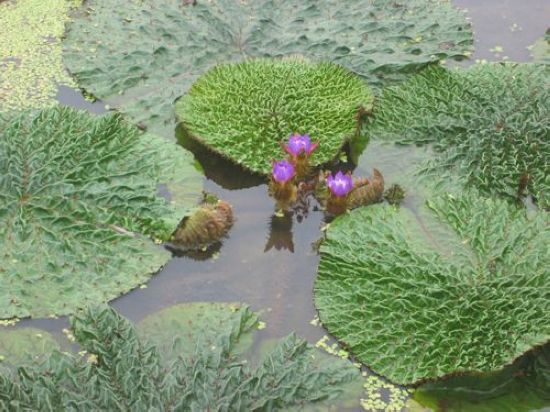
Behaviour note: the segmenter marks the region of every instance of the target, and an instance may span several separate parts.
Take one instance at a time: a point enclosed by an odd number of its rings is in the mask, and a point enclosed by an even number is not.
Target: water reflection
[[[293,221],[292,213],[288,212],[285,212],[280,215],[276,214],[272,215],[270,219],[268,232],[269,234],[268,240],[263,251],[267,252],[274,248],[278,251],[287,250],[294,254],[294,246],[292,229]]]
[[[266,178],[258,174],[254,174],[245,170],[240,166],[228,160],[213,152],[200,142],[192,138],[186,133],[182,127],[178,126],[176,129],[176,137],[179,144],[186,149],[192,152],[202,167],[207,178],[223,188],[231,190],[235,190],[248,188],[260,185],[266,182]]]
[[[223,245],[223,241],[218,241],[211,244],[204,248],[200,249],[194,249],[190,250],[186,249],[183,249],[176,244],[170,243],[165,244],[165,248],[171,252],[173,257],[186,257],[192,259],[196,261],[205,261],[215,257],[219,254],[221,249]]]

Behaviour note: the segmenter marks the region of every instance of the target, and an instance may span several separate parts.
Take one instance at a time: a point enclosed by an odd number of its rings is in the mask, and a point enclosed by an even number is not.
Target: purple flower
[[[273,162],[272,171],[272,176],[274,180],[279,183],[286,183],[295,176],[295,169],[293,165],[289,162],[285,160]]]
[[[298,157],[299,155],[303,153],[308,156],[315,150],[319,143],[319,142],[312,143],[308,134],[302,135],[296,134],[292,134],[289,138],[288,144],[282,144],[283,149],[289,154],[294,157]]]
[[[353,188],[353,182],[351,174],[344,174],[340,171],[333,175],[329,175],[326,179],[327,185],[333,195],[337,197],[343,197],[347,195]]]

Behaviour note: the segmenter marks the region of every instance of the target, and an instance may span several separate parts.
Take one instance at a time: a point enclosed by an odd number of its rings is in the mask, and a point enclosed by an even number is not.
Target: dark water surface
[[[310,210],[307,216],[287,216],[280,218],[274,216],[274,203],[267,195],[267,185],[255,176],[250,176],[213,155],[194,146],[195,154],[205,170],[204,189],[217,195],[233,205],[236,222],[216,257],[205,261],[197,261],[187,257],[174,257],[161,272],[153,276],[145,289],[137,289],[112,302],[124,316],[136,321],[155,311],[177,303],[200,301],[244,302],[262,313],[262,318],[267,324],[267,328],[258,333],[263,337],[281,337],[293,331],[313,343],[326,334],[326,330],[309,324],[316,315],[313,300],[313,286],[319,257],[312,245],[322,235],[323,215],[320,211]],[[543,35],[550,21],[550,0],[454,0],[453,3],[462,8],[467,8],[473,23],[476,36],[476,50],[472,59],[500,60],[505,56],[514,61],[528,61],[530,57],[528,46]],[[107,111],[101,102],[92,103],[84,99],[81,93],[62,86],[57,99],[63,104],[85,109],[98,114]],[[66,319],[22,320],[18,326],[33,326],[49,330],[57,334],[67,324]],[[391,174],[392,165],[370,163],[368,167],[377,167],[385,174]],[[502,47],[502,52],[489,51],[496,46]],[[357,170],[358,174],[365,174],[371,170]]]

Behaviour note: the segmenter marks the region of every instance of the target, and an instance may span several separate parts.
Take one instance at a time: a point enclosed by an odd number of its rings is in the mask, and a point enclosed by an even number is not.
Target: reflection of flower
[[[332,195],[338,197],[345,197],[353,188],[353,182],[351,174],[344,174],[340,171],[333,175],[329,175],[326,179],[327,185]]]
[[[292,213],[286,213],[281,216],[273,215],[270,220],[270,229],[269,238],[266,245],[265,244],[264,253],[274,248],[277,250],[288,250],[294,254],[294,247],[292,229]]]
[[[307,157],[315,150],[319,143],[319,142],[312,143],[308,134],[302,135],[296,134],[292,134],[289,138],[288,144],[283,144],[282,146],[287,153],[294,157],[297,157],[303,154]]]
[[[272,171],[272,177],[275,182],[283,184],[291,180],[295,175],[295,169],[293,165],[289,162],[285,160],[281,161],[273,162]]]

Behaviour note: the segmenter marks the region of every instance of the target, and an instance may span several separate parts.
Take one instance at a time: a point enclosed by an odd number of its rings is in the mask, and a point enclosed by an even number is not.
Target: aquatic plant
[[[309,158],[319,144],[319,141],[312,143],[309,134],[300,135],[296,133],[289,136],[288,143],[281,143],[281,147],[290,155],[290,159],[296,170],[297,178],[303,178],[307,176],[309,169]]]
[[[284,185],[291,181],[296,174],[295,172],[295,168],[292,164],[287,161],[283,160],[284,161],[274,161],[272,168],[272,180],[278,184]]]
[[[326,201],[326,210],[333,215],[338,215],[348,211],[348,195],[353,189],[353,181],[351,173],[343,174],[340,170],[334,175],[329,173],[326,177],[326,184],[329,191],[329,195]]]
[[[495,411],[504,412],[524,412],[547,409],[550,405],[550,345],[547,344],[534,350],[502,370],[497,372],[481,375],[464,375],[425,384],[416,389],[413,394],[414,399],[423,406],[435,411],[443,409],[450,412],[491,412]]]
[[[394,184],[388,188],[383,194],[385,200],[390,204],[395,205],[400,205],[403,200],[405,196],[405,192],[404,188],[397,184]]]
[[[65,29],[65,25],[69,20],[69,13],[81,4],[80,0],[19,0],[0,3],[0,64],[0,112],[14,111],[29,108],[43,108],[56,104],[55,99],[59,85],[77,87],[65,69],[62,60],[61,38]]]
[[[203,249],[219,241],[228,234],[234,222],[232,206],[228,203],[218,199],[206,201],[198,207],[187,217],[180,223],[171,238],[175,246],[189,250]]]
[[[297,187],[294,181],[294,178],[296,174],[294,165],[286,160],[280,161],[272,161],[272,172],[269,187],[269,194],[277,201],[277,209],[285,210],[296,200],[297,194]]]
[[[430,68],[399,86],[386,89],[377,103],[374,117],[367,126],[366,133],[374,141],[386,141],[409,145],[429,145],[436,154],[420,168],[424,174],[437,174],[449,179],[459,178],[464,185],[478,189],[487,194],[496,194],[512,200],[531,195],[543,209],[548,206],[549,171],[547,159],[550,152],[550,140],[548,136],[550,128],[550,88],[548,84],[548,68],[542,65],[518,64],[485,64],[465,69],[448,70],[441,67]]]
[[[373,175],[372,179],[365,178],[361,178],[354,180],[353,189],[349,195],[348,206],[350,209],[362,206],[367,206],[382,201],[384,192],[384,178],[379,170],[375,168],[373,171]]]
[[[11,116],[0,116],[0,318],[49,316],[55,314],[68,314],[85,305],[108,301],[145,282],[169,260],[170,254],[154,244],[150,237],[156,240],[168,240],[182,218],[192,210],[201,192],[201,179],[193,164],[177,145],[157,136],[145,135],[116,115],[97,117],[71,109],[58,107],[35,112],[26,112]],[[159,194],[161,187],[169,200]]]
[[[319,141],[312,143],[309,134],[300,135],[296,133],[289,136],[288,143],[283,143],[281,144],[285,151],[295,159],[296,159],[302,156],[305,157],[309,157],[319,144]]]
[[[358,381],[359,373],[349,362],[336,358],[325,361],[316,359],[316,351],[304,341],[290,335],[279,342],[276,347],[253,367],[233,351],[239,347],[239,338],[258,326],[258,318],[245,307],[225,304],[224,311],[231,316],[221,314],[226,320],[219,330],[216,317],[205,317],[214,321],[211,325],[203,324],[204,316],[198,318],[199,332],[195,334],[195,339],[182,346],[177,343],[196,322],[179,322],[177,317],[170,316],[174,310],[146,321],[147,330],[152,330],[151,341],[139,337],[133,325],[110,308],[93,308],[77,314],[70,322],[75,339],[88,354],[86,358],[73,356],[66,353],[54,352],[41,365],[23,366],[14,372],[0,371],[0,402],[10,407],[32,410],[60,410],[74,407],[98,410],[167,410],[172,409],[185,411],[208,410],[272,410],[336,399],[347,386]],[[161,324],[168,326],[161,330],[155,327]],[[213,310],[205,303],[201,309]],[[172,350],[183,347],[183,352],[179,353]]]
[[[545,33],[545,35],[536,41],[532,46],[528,47],[531,51],[531,53],[535,62],[549,64],[550,62],[550,28],[548,28]]]
[[[224,64],[216,66],[195,82],[187,94],[176,103],[176,112],[182,127],[190,137],[200,141],[216,152],[251,171],[268,175],[272,168],[271,159],[279,158],[281,151],[281,138],[292,132],[303,133],[307,132],[319,138],[317,145],[310,143],[309,150],[316,148],[315,156],[308,157],[308,164],[312,166],[320,165],[336,158],[343,144],[355,135],[362,120],[358,114],[361,107],[368,107],[372,101],[372,95],[361,79],[342,67],[328,62],[316,63],[296,58],[281,59],[257,59],[235,64]],[[297,151],[305,141],[304,137],[291,144]]]
[[[340,171],[333,175],[329,174],[326,178],[327,187],[329,191],[329,195],[326,199],[326,206],[329,213],[337,215],[343,213],[347,210],[376,203],[381,201],[384,193],[384,179],[381,173],[374,168],[372,180],[364,177],[352,179],[351,173],[344,174]]]
[[[350,173],[344,174],[339,170],[336,174],[329,174],[326,178],[327,186],[329,189],[332,197],[345,198],[353,189],[353,180]]]
[[[528,213],[501,199],[488,199],[468,191],[460,194],[439,194],[412,210],[385,205],[377,205],[357,209],[334,220],[326,231],[327,238],[320,247],[321,260],[315,285],[315,302],[324,326],[348,347],[356,358],[395,383],[410,384],[464,372],[489,372],[501,369],[534,347],[548,342],[550,335],[550,303],[547,286],[550,281],[550,253],[547,246],[550,238],[547,213],[543,212]]]
[[[318,61],[333,61],[348,68],[372,85],[379,86],[404,79],[416,71],[441,59],[460,58],[469,54],[473,47],[472,27],[463,13],[444,0],[411,0],[398,2],[351,0],[345,1],[290,0],[284,1],[256,0],[253,5],[236,0],[219,0],[190,2],[178,0],[160,0],[136,3],[123,0],[87,0],[83,10],[69,26],[64,44],[66,65],[82,87],[153,131],[169,133],[173,131],[174,116],[173,101],[186,93],[193,82],[216,64],[244,59],[298,55]],[[293,130],[284,130],[284,136]]]
[[[0,368],[5,367],[14,368],[21,365],[41,361],[54,350],[60,348],[59,344],[57,343],[52,334],[44,330],[32,327],[16,328],[12,328],[0,327]]]

